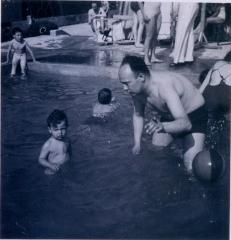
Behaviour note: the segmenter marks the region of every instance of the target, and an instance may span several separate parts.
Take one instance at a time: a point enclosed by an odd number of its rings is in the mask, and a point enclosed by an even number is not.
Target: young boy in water
[[[66,116],[64,112],[59,110],[55,110],[47,117],[48,130],[51,135],[49,139],[45,142],[42,148],[39,158],[39,162],[42,166],[46,168],[44,172],[45,174],[50,175],[54,174],[59,170],[60,166],[66,162],[70,159],[71,151],[71,147],[69,139],[67,139],[66,134],[68,125],[68,121]]]
[[[32,51],[28,44],[23,38],[22,30],[18,28],[14,28],[13,31],[13,39],[10,43],[7,54],[7,58],[6,63],[9,63],[9,59],[11,51],[13,54],[12,65],[11,74],[11,78],[13,78],[15,77],[17,65],[20,63],[21,69],[21,74],[22,72],[21,78],[24,79],[26,78],[26,69],[27,59],[26,52],[27,50],[30,54],[34,62],[36,62],[36,60]]]
[[[116,110],[118,106],[118,104],[116,104],[115,100],[112,96],[111,90],[107,88],[102,88],[98,93],[98,102],[94,105],[93,110],[93,117],[102,118],[104,118],[110,116],[110,114]]]

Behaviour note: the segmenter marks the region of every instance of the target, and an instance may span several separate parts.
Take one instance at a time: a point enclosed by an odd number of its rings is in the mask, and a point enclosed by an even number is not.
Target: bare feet
[[[21,77],[22,80],[28,79],[27,78],[26,74],[22,74]]]
[[[163,60],[159,59],[154,56],[152,56],[151,61],[153,63],[163,63]]]
[[[11,79],[15,79],[16,77],[16,75],[12,74],[10,76]]]
[[[57,172],[55,171],[54,171],[48,168],[46,168],[44,172],[46,175],[53,175]]]
[[[150,62],[149,58],[145,57],[144,60],[144,61],[147,66],[151,66],[151,60]]]
[[[143,48],[145,46],[143,44],[139,43],[135,43],[135,47],[138,48]]]

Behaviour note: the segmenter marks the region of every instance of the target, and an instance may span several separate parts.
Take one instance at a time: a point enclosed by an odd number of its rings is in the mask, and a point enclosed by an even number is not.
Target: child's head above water
[[[48,129],[52,136],[53,137],[58,140],[62,140],[65,136],[66,134],[66,130],[68,126],[68,120],[66,115],[63,111],[55,109],[48,117],[47,120]]]
[[[23,33],[21,29],[17,27],[15,27],[14,29],[13,27],[12,34],[14,39],[18,41],[21,41],[23,37]]]
[[[98,102],[101,104],[105,104],[103,105],[110,104],[112,99],[112,95],[111,90],[107,88],[105,88],[101,89],[98,93]]]

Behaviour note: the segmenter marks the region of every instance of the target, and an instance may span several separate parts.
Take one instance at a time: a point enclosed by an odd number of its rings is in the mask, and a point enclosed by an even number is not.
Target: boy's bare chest
[[[25,43],[14,42],[13,44],[13,48],[16,49],[21,50],[25,48]]]
[[[51,148],[51,152],[58,154],[66,154],[68,152],[68,148],[69,144],[67,142],[57,141],[56,142],[52,144]]]

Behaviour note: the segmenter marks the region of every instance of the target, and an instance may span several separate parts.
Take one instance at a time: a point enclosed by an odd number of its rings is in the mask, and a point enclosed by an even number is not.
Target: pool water
[[[229,207],[229,141],[227,128],[223,133],[224,140],[220,150],[226,162],[226,171],[223,177],[213,185],[206,186],[196,181],[192,181],[188,178],[179,155],[170,148],[160,149],[151,147],[145,135],[143,153],[137,156],[130,154],[133,142],[132,123],[132,113],[133,107],[131,99],[123,90],[115,75],[114,79],[102,77],[68,77],[52,74],[41,74],[31,72],[27,80],[9,80],[8,75],[3,72],[2,81],[2,238],[9,238],[149,238],[228,239]],[[46,119],[50,112],[56,108],[64,110],[68,116],[69,124],[68,134],[72,142],[73,158],[55,176],[46,176],[38,163],[38,157],[42,145],[49,137],[46,124]],[[120,106],[110,121],[99,124],[92,124],[87,121],[91,115],[93,105],[97,98],[97,93],[103,86],[111,89]]]

